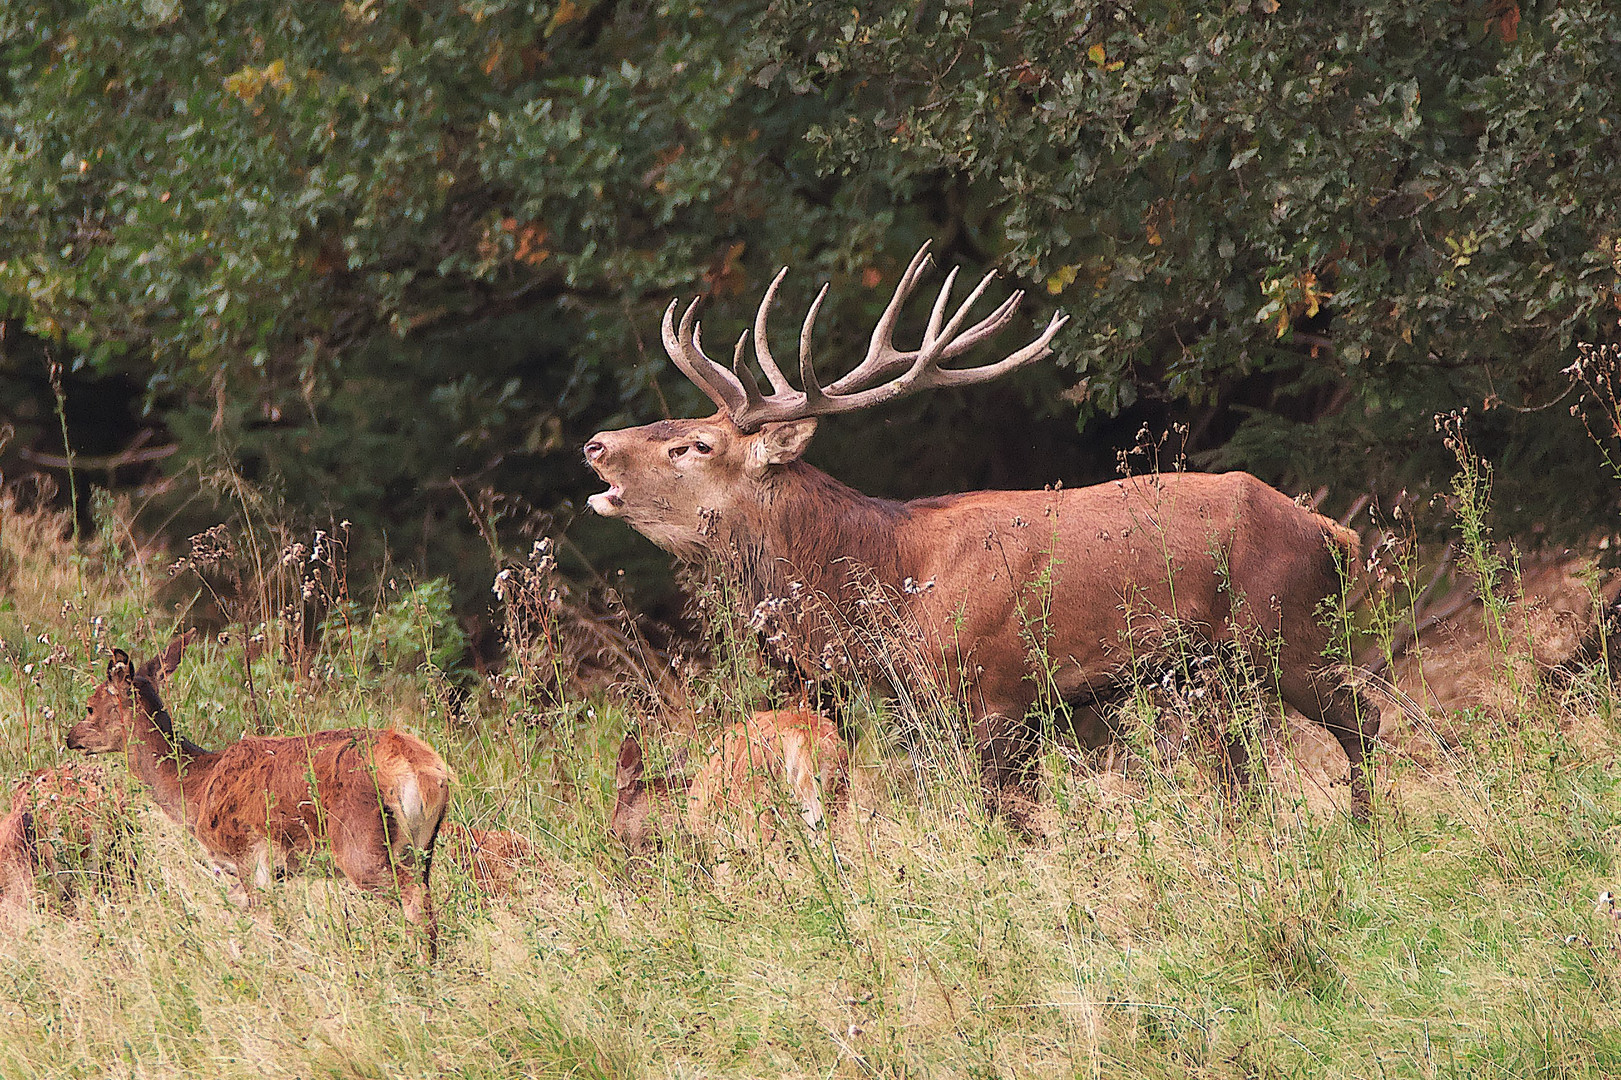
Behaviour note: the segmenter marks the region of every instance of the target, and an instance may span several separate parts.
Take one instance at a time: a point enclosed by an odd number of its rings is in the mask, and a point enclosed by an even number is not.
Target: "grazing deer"
[[[426,929],[430,958],[436,953],[436,923],[429,887],[433,848],[447,805],[451,770],[433,749],[415,737],[391,730],[341,729],[294,737],[245,737],[224,749],[209,752],[177,734],[158,693],[157,679],[177,668],[190,633],[174,640],[164,654],[135,669],[127,653],[115,649],[104,682],[89,698],[86,718],[69,730],[67,746],[92,753],[125,751],[131,770],[150,790],[161,809],[195,835],[216,867],[233,875],[232,900],[245,906],[251,899],[250,887],[268,887],[277,866],[310,854],[322,841],[328,842],[335,865],[357,886],[372,891],[395,890],[407,920]]]
[[[1129,478],[1078,489],[976,492],[900,502],[864,496],[801,460],[821,416],[855,411],[929,388],[972,386],[1044,357],[1066,318],[1055,315],[1036,339],[1001,360],[973,368],[943,367],[1009,325],[1023,295],[1017,291],[980,322],[963,329],[968,312],[992,281],[989,273],[947,319],[954,270],[936,298],[919,348],[903,351],[892,340],[900,313],[929,263],[926,244],[908,265],[857,367],[824,388],[811,362],[811,332],[827,287],[812,302],[800,333],[800,390],[785,377],[767,345],[766,320],[786,268],[772,281],[755,316],[752,349],[772,391],[765,395],[742,360],[749,334],[740,336],[730,368],[708,358],[702,348],[694,300],[676,324],[674,301],[664,313],[662,341],[671,359],[720,409],[715,415],[597,433],[583,448],[587,462],[610,487],[589,500],[597,514],[622,519],[667,551],[721,574],[772,628],[781,650],[810,678],[839,670],[871,682],[888,676],[881,649],[864,648],[875,586],[899,622],[912,627],[941,685],[961,688],[971,714],[988,796],[995,802],[1005,784],[1027,782],[1035,735],[1029,714],[1040,683],[1071,703],[1099,702],[1117,695],[1135,666],[1186,634],[1239,645],[1287,703],[1332,732],[1348,758],[1353,811],[1364,817],[1370,798],[1364,758],[1378,720],[1344,671],[1323,658],[1331,633],[1318,613],[1356,557],[1356,535],[1246,473],[1177,473]]]
[[[467,871],[479,891],[492,896],[510,891],[512,880],[524,866],[536,862],[536,854],[533,842],[512,830],[472,828],[459,822],[446,821],[441,831],[438,850],[453,863]]]
[[[37,894],[36,884],[47,883],[61,899],[71,900],[87,878],[102,878],[128,871],[133,859],[123,798],[108,787],[102,771],[95,765],[80,763],[39,770],[16,786],[10,811],[0,819],[0,904],[21,905]]]
[[[706,834],[726,824],[722,819],[736,815],[736,829],[722,829],[734,839],[768,844],[776,837],[776,789],[780,785],[798,806],[805,826],[813,830],[825,820],[826,801],[838,798],[848,776],[848,752],[832,721],[808,709],[761,711],[724,729],[719,747],[693,776],[645,779],[642,747],[634,734],[628,734],[620,746],[616,776],[616,799],[609,830],[632,850],[642,848],[680,822],[693,834]]]

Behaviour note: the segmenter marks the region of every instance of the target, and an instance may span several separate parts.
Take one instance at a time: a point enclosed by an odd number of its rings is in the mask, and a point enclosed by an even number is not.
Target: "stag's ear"
[[[620,747],[616,773],[616,790],[624,790],[630,788],[641,778],[644,768],[644,762],[642,749],[634,734],[627,734]]]
[[[121,687],[131,679],[134,673],[133,665],[128,653],[121,649],[113,649],[113,659],[109,663],[107,671],[107,681],[116,687]]]
[[[749,445],[745,467],[750,474],[759,475],[770,467],[783,465],[799,459],[803,454],[816,430],[817,422],[815,416],[797,420],[766,423]]]

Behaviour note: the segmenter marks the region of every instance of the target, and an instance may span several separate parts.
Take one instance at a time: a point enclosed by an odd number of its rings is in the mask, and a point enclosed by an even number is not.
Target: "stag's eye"
[[[695,441],[694,446],[698,453],[706,455],[712,452],[712,448],[707,444],[701,441]]]

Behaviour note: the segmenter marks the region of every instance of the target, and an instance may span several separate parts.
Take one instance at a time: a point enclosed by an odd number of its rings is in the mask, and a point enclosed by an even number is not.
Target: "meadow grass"
[[[510,897],[481,896],[466,871],[441,859],[434,873],[442,927],[440,962],[424,964],[394,904],[359,893],[322,865],[277,883],[247,912],[233,908],[193,842],[133,791],[134,877],[14,914],[0,931],[0,1077],[1014,1076],[1610,1076],[1621,1072],[1621,924],[1593,898],[1616,887],[1621,767],[1613,687],[1600,669],[1558,686],[1515,682],[1512,707],[1451,717],[1444,739],[1417,730],[1379,753],[1374,820],[1361,826],[1344,813],[1345,789],[1296,762],[1299,728],[1272,723],[1271,777],[1239,801],[1224,797],[1197,750],[1172,759],[1140,739],[1130,773],[1094,767],[1076,753],[1046,753],[1041,839],[1017,837],[973,805],[972,786],[918,768],[877,734],[857,749],[859,803],[825,832],[764,852],[728,852],[690,841],[631,858],[606,835],[615,746],[642,718],[608,699],[453,692],[420,650],[377,650],[330,632],[302,665],[283,664],[274,648],[254,660],[250,701],[240,637],[195,645],[165,692],[180,730],[211,747],[260,726],[279,733],[389,723],[429,739],[457,770],[452,816],[530,836],[541,854]],[[0,504],[0,774],[8,778],[71,758],[61,738],[103,673],[110,644],[150,656],[188,615],[196,588],[104,530],[75,544],[60,517]],[[875,734],[905,725],[876,706],[864,722]],[[386,595],[373,614],[399,620]]]

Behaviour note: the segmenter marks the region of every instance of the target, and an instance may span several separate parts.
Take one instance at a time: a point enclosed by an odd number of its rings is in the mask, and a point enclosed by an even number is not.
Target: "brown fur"
[[[537,858],[534,844],[527,838],[511,830],[471,828],[459,822],[446,822],[441,831],[439,851],[471,876],[478,889],[488,895],[498,895],[510,891],[514,879],[525,866],[533,864]]]
[[[221,750],[209,752],[176,735],[153,678],[159,667],[151,662],[136,674],[121,649],[109,665],[107,680],[90,696],[87,718],[69,731],[68,747],[96,753],[125,750],[132,771],[149,787],[161,809],[195,835],[217,867],[234,874],[233,898],[246,905],[252,887],[268,886],[278,865],[296,864],[323,843],[328,843],[336,866],[355,884],[367,890],[396,892],[407,920],[426,928],[430,955],[436,948],[436,922],[428,886],[433,847],[446,808],[451,772],[439,755],[419,739],[393,730],[341,729],[294,737],[248,736]],[[162,657],[162,670],[173,671],[188,639],[182,638]]]
[[[724,729],[719,747],[691,778],[671,777],[644,780],[641,746],[632,733],[622,742],[616,778],[616,803],[609,829],[631,848],[645,847],[654,837],[680,823],[696,835],[720,832],[739,845],[772,843],[781,824],[775,789],[783,789],[798,807],[805,827],[815,829],[825,820],[827,804],[842,797],[848,774],[848,752],[832,721],[807,709],[759,712]]]
[[[87,871],[113,871],[126,870],[133,853],[122,843],[126,806],[118,793],[108,788],[103,771],[95,765],[82,763],[39,770],[16,786],[10,811],[0,819],[0,904],[25,904],[38,893],[37,884],[48,883],[50,891],[62,899],[72,899]]]
[[[1180,633],[1251,648],[1257,670],[1272,673],[1282,699],[1334,734],[1349,759],[1354,811],[1364,814],[1370,801],[1363,754],[1378,725],[1375,712],[1322,656],[1330,635],[1317,610],[1338,588],[1339,568],[1356,562],[1356,536],[1245,473],[1178,473],[1126,479],[1079,489],[975,492],[901,503],[864,496],[799,460],[816,427],[815,419],[783,421],[746,434],[721,413],[702,420],[674,420],[595,435],[586,448],[588,463],[612,486],[590,500],[596,512],[623,520],[682,559],[706,564],[729,578],[750,603],[776,611],[781,646],[806,675],[818,676],[844,665],[870,681],[882,666],[849,628],[871,625],[862,608],[877,586],[881,602],[917,634],[934,677],[966,691],[989,793],[1025,780],[1035,735],[1025,717],[1035,698],[1028,628],[1045,619],[1047,662],[1061,695],[1076,703],[1107,699],[1129,677],[1132,665],[1161,651]],[[1276,665],[1258,646],[1277,641]]]

